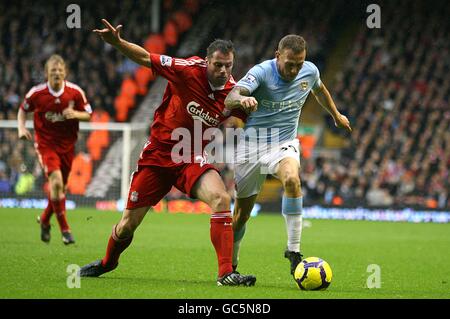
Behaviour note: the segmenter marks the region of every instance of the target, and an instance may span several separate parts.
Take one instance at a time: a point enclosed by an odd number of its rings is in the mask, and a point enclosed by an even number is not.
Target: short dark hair
[[[280,41],[278,45],[278,51],[281,51],[280,52],[284,49],[290,49],[296,54],[300,53],[305,50],[307,46],[306,43],[305,39],[301,36],[293,34],[291,34],[283,37]]]
[[[207,51],[207,58],[211,58],[214,52],[219,51],[224,54],[233,53],[234,56],[235,54],[235,50],[234,45],[231,40],[216,39],[208,46]]]

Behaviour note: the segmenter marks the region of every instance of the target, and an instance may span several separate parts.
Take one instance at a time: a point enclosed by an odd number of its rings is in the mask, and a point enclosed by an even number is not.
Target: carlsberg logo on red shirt
[[[200,104],[197,103],[193,101],[192,101],[188,103],[187,108],[188,113],[191,115],[194,120],[198,120],[204,123],[209,126],[216,126],[220,123],[219,116],[219,115],[210,114],[210,112],[209,111],[205,112],[203,108],[200,108]]]
[[[53,123],[63,121],[65,120],[65,117],[61,114],[63,113],[51,112],[46,112],[45,114],[45,118],[49,121]]]

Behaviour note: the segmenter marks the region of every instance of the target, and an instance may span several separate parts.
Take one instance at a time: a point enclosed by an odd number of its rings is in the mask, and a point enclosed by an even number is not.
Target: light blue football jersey
[[[251,68],[248,73],[235,85],[248,89],[252,96],[256,98],[258,102],[258,107],[256,111],[251,113],[248,118],[244,129],[246,133],[240,138],[250,139],[254,141],[261,142],[266,141],[270,143],[274,138],[275,134],[278,133],[277,139],[281,142],[294,139],[297,135],[297,131],[301,110],[311,90],[319,88],[321,84],[319,69],[311,62],[305,61],[300,71],[295,79],[289,83],[281,78],[276,65],[276,59],[271,60],[267,60]]]

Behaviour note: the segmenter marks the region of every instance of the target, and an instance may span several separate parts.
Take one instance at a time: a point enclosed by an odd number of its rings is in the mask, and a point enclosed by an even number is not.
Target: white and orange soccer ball
[[[316,257],[309,257],[302,260],[298,265],[294,273],[294,278],[298,286],[302,290],[323,290],[327,288],[330,284],[332,279],[332,272],[331,268],[328,263],[324,260],[320,258]]]

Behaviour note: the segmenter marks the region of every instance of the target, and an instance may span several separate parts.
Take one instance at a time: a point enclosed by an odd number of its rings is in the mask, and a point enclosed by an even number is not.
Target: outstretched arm
[[[315,97],[318,102],[333,118],[335,122],[336,127],[343,128],[350,132],[352,131],[348,118],[340,113],[337,108],[328,90],[322,82],[319,88],[312,91]]]
[[[254,97],[250,96],[250,92],[246,88],[235,86],[227,96],[225,100],[225,107],[230,110],[235,109],[241,107],[245,112],[249,113],[253,111],[256,111],[258,104],[257,100]]]
[[[115,29],[106,19],[102,19],[102,23],[107,27],[100,30],[98,28],[92,31],[97,34],[106,42],[113,46],[130,59],[139,64],[144,66],[151,67],[150,53],[140,46],[133,43],[128,42],[124,40],[120,37],[120,30],[122,29],[122,25],[118,25]]]

